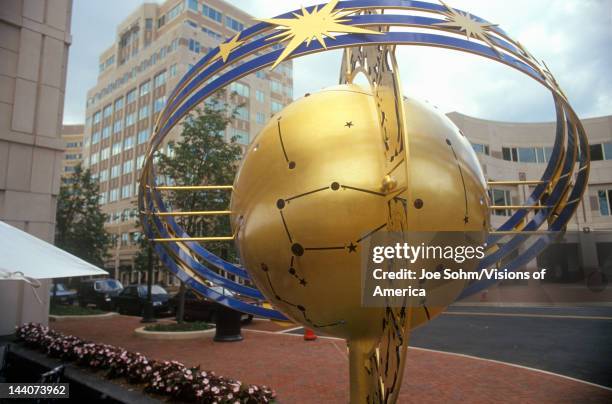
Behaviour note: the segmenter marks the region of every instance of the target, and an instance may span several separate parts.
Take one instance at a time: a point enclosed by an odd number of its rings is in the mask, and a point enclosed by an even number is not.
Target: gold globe
[[[400,228],[411,231],[446,231],[475,232],[480,236],[472,242],[483,243],[486,235],[488,212],[485,180],[476,156],[470,144],[448,118],[426,105],[406,98],[406,148],[395,159],[401,168],[390,173],[374,98],[369,89],[352,84],[329,88],[296,101],[275,116],[253,141],[244,158],[235,182],[231,206],[233,227],[242,262],[257,286],[272,304],[294,321],[324,334],[355,340],[373,340],[380,337],[380,325],[385,308],[363,308],[361,302],[361,256],[365,239],[378,231],[385,231],[390,221],[401,221]],[[453,301],[465,285],[465,281],[436,281],[428,285],[428,293],[445,293],[447,304]],[[390,214],[388,195],[402,191],[402,186],[409,197],[406,216]],[[412,328],[442,312],[444,304],[433,307],[412,309]]]

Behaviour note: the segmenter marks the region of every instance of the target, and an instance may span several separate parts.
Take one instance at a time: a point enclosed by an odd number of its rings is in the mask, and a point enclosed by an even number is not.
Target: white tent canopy
[[[84,276],[107,275],[107,272],[25,232],[0,221],[0,279],[21,279],[25,278],[40,279],[62,278]]]

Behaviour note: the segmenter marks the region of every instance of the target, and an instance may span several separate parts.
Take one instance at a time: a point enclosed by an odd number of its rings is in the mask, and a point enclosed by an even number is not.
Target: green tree
[[[199,109],[183,121],[182,136],[178,142],[169,142],[170,153],[157,153],[158,183],[168,183],[170,179],[174,185],[181,186],[222,185],[232,184],[242,155],[242,149],[233,137],[228,143],[224,138],[225,129],[235,116],[236,110],[230,108],[222,92],[205,103],[203,109]],[[167,200],[173,211],[193,212],[194,211],[227,210],[230,202],[230,192],[223,190],[217,191],[178,191],[167,193]],[[231,230],[228,216],[182,216],[175,219],[191,237],[199,237],[229,235]],[[234,259],[236,255],[233,244],[225,242],[210,242],[205,248],[226,259]],[[177,317],[178,322],[183,322],[185,286],[181,284]]]
[[[104,263],[110,243],[110,237],[104,227],[107,216],[100,210],[99,199],[99,183],[92,178],[90,170],[84,170],[79,164],[75,169],[70,183],[61,186],[57,205],[56,222],[55,245],[60,248],[92,264],[101,267]]]

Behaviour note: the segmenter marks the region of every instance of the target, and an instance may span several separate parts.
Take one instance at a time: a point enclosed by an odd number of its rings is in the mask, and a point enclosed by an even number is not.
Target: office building
[[[70,30],[72,0],[42,0],[38,1],[12,0],[2,2],[0,8],[0,220],[29,233],[47,242],[54,242],[56,204],[60,186],[60,172],[64,151],[64,144],[60,136],[63,111],[68,52],[71,41]],[[0,280],[0,305],[3,313],[0,317],[0,335],[13,334],[15,325],[31,321],[46,324],[49,310],[49,281],[45,280],[35,293],[24,281]]]
[[[110,217],[106,227],[115,240],[106,269],[125,283],[142,281],[143,276],[132,271],[133,259],[137,249],[136,241],[140,230],[136,227],[137,213],[135,206],[138,182],[146,148],[154,123],[165,104],[168,95],[191,66],[222,41],[233,37],[246,26],[253,24],[252,16],[221,0],[169,0],[161,4],[144,4],[124,19],[117,29],[116,42],[100,55],[98,83],[88,92],[83,153],[84,163],[100,181],[102,209]],[[236,118],[225,133],[226,138],[236,137],[244,147],[264,125],[272,114],[280,110],[292,100],[292,64],[288,61],[273,71],[263,71],[235,82],[228,91],[234,94],[238,109]],[[178,127],[167,139],[175,140],[181,135]],[[169,280],[156,273],[156,280],[164,283]],[[165,144],[161,151],[171,153]]]
[[[62,183],[66,184],[70,182],[70,179],[74,171],[75,167],[82,163],[82,157],[84,129],[84,125],[63,125],[61,135],[65,147],[61,170]]]

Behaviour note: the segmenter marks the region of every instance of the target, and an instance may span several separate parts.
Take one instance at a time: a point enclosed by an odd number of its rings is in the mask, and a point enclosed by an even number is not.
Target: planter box
[[[143,393],[140,385],[122,385],[106,379],[99,375],[80,368],[72,363],[64,364],[59,360],[49,358],[41,353],[23,347],[17,344],[10,344],[10,350],[8,356],[9,367],[5,376],[7,382],[34,383],[38,381],[41,374],[61,365],[65,366],[62,382],[70,384],[70,402],[76,402],[101,401],[139,404],[152,403],[162,403],[165,402]]]

